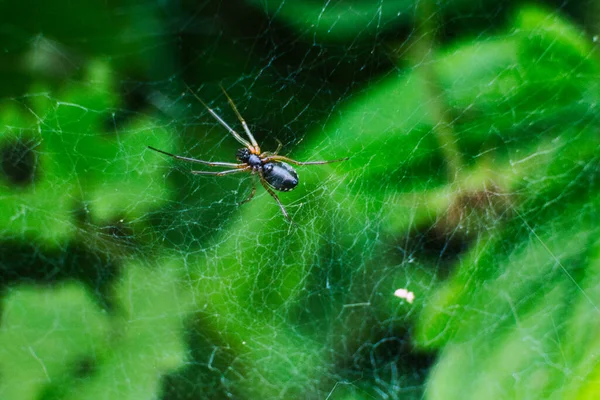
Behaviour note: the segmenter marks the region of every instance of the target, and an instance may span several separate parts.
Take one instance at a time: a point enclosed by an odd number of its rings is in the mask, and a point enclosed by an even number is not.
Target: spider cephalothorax
[[[301,162],[282,156],[277,155],[282,146],[280,142],[275,152],[261,152],[260,148],[245,122],[232,101],[223,88],[222,89],[232,108],[242,125],[250,141],[244,139],[226,123],[193,92],[194,96],[203,104],[214,118],[233,135],[236,140],[246,146],[236,151],[236,158],[241,163],[215,162],[210,162],[176,155],[148,146],[153,150],[181,160],[212,166],[234,168],[220,172],[198,171],[190,171],[194,174],[222,176],[240,172],[249,172],[253,175],[258,175],[260,182],[267,191],[276,201],[285,217],[291,221],[287,212],[272,188],[279,191],[291,191],[297,186],[299,180],[298,175],[294,169],[289,163],[297,165],[309,165],[324,164],[342,161],[349,158],[326,161]],[[243,203],[250,201],[255,194],[256,186],[253,180],[253,186],[251,194]]]
[[[248,148],[242,148],[236,151],[236,158],[242,163],[244,163],[252,167],[253,171],[256,172],[262,167],[263,163],[260,156],[252,153]]]

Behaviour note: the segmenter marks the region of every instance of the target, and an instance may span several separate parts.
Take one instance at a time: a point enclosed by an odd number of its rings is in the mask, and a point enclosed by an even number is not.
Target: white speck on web
[[[402,289],[397,289],[394,293],[395,296],[404,299],[409,303],[412,304],[414,300],[415,296],[413,292],[411,292],[406,289],[400,288]]]

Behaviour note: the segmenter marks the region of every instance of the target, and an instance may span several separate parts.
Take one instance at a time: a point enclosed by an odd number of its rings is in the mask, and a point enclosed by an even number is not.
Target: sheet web
[[[238,1],[235,12],[223,1],[163,6],[144,2],[107,13],[119,16],[108,30],[102,13],[92,8],[77,11],[94,18],[82,40],[66,38],[56,26],[15,53],[27,61],[31,81],[24,92],[2,96],[0,208],[1,261],[3,282],[0,364],[0,398],[339,398],[543,398],[593,395],[598,308],[597,143],[598,64],[591,16],[594,5],[571,2],[533,6],[457,1],[438,7],[432,2],[408,3],[384,0],[377,2]],[[259,183],[253,201],[239,205],[251,192],[250,174],[223,177],[195,176],[188,171],[219,169],[176,161],[146,146],[201,160],[233,162],[239,145],[190,92],[194,92],[242,136],[243,129],[218,86],[223,84],[265,152],[283,142],[282,154],[303,162],[351,157],[342,163],[296,167],[301,182],[292,193],[277,192],[293,221],[291,225]]]

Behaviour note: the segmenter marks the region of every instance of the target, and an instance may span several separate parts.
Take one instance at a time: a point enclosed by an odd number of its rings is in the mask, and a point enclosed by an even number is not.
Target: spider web
[[[190,399],[199,398],[317,398],[340,399],[596,397],[598,306],[598,103],[597,6],[592,2],[539,2],[535,5],[458,0],[450,2],[237,0],[193,2],[57,3],[41,6],[21,2],[2,27],[5,73],[0,104],[0,218],[2,293],[0,333],[0,397],[11,399],[50,398]],[[202,160],[233,162],[238,143],[191,94],[191,89],[242,136],[244,131],[218,85],[225,87],[264,151],[273,151],[281,140],[282,154],[303,162],[351,157],[343,163],[296,167],[301,182],[293,192],[278,194],[294,222],[288,224],[274,200],[259,185],[255,199],[239,206],[252,190],[249,173],[223,177],[193,176],[190,171],[211,168],[179,161],[149,150],[147,146]]]

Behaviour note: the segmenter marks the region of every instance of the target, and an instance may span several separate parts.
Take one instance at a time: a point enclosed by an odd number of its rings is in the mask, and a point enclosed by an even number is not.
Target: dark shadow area
[[[418,399],[422,398],[426,380],[430,369],[436,361],[436,354],[422,352],[414,349],[411,343],[411,334],[406,330],[401,328],[386,330],[380,325],[372,325],[369,335],[359,346],[353,349],[347,349],[347,357],[337,360],[334,375],[338,381],[353,382],[357,392],[370,391],[364,389],[374,387],[393,398],[400,396],[404,399]],[[370,394],[379,398],[375,391]]]
[[[77,280],[83,282],[100,306],[105,309],[112,309],[113,305],[109,295],[110,286],[119,278],[119,262],[111,257],[110,253],[93,251],[73,243],[62,249],[44,250],[35,243],[23,243],[16,241],[5,240],[0,243],[0,290],[4,291],[8,288],[19,284],[52,285],[68,280]]]
[[[191,352],[185,367],[166,375],[163,380],[161,400],[223,399],[228,398],[249,398],[238,392],[240,388],[238,380],[244,376],[244,372],[236,369],[241,367],[242,363],[234,365],[236,357],[235,351],[216,338],[207,336],[210,330],[203,326],[202,318],[198,318],[194,323],[189,325],[186,331],[186,341]]]
[[[7,180],[12,184],[18,186],[26,186],[34,182],[36,177],[37,165],[37,156],[35,149],[40,143],[31,139],[21,138],[23,139],[6,143],[0,150],[0,166]]]

